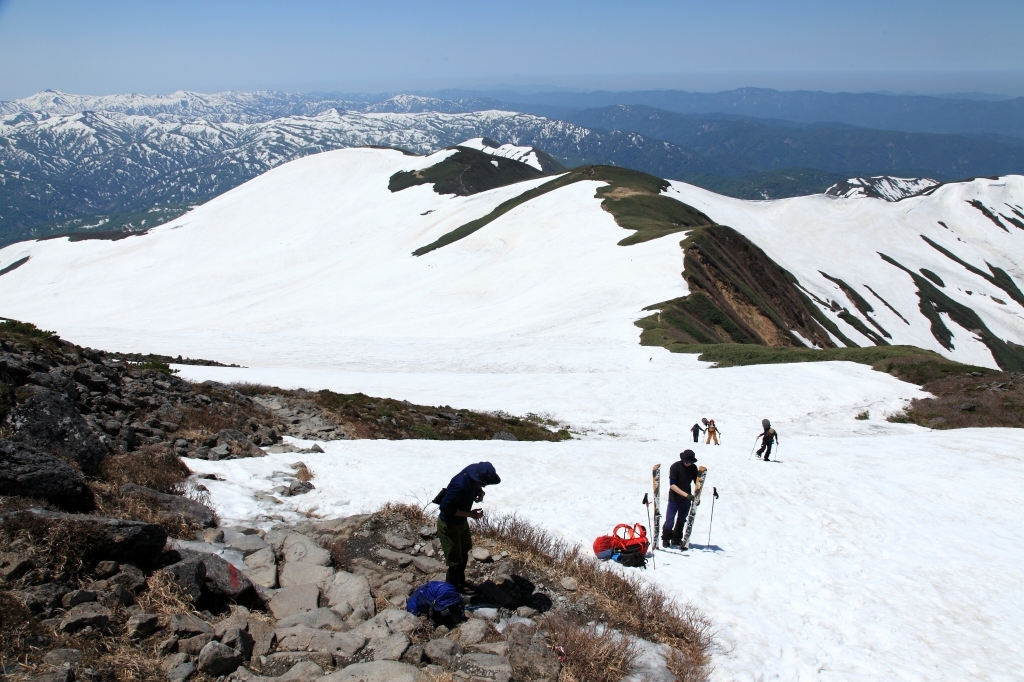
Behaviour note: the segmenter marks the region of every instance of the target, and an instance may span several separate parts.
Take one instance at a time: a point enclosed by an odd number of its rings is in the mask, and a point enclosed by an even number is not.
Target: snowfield
[[[269,524],[308,512],[331,516],[366,512],[389,500],[426,502],[466,463],[493,461],[504,482],[488,492],[485,509],[518,513],[586,546],[620,522],[648,522],[640,499],[650,490],[651,465],[669,466],[684,447],[693,447],[719,493],[709,547],[710,495],[698,513],[690,554],[659,554],[644,576],[705,610],[719,629],[715,680],[1013,680],[1024,665],[1023,433],[1015,429],[933,431],[883,420],[921,390],[864,366],[839,362],[710,369],[694,357],[639,346],[635,321],[651,303],[686,295],[678,235],[627,247],[615,246],[625,235],[594,197],[597,182],[580,182],[521,205],[470,236],[416,259],[412,252],[543,180],[466,197],[438,196],[426,185],[389,193],[390,174],[426,167],[451,151],[424,158],[383,150],[353,149],[311,156],[278,168],[145,235],[114,242],[24,242],[0,250],[0,269],[28,256],[27,263],[0,276],[0,314],[59,330],[65,338],[104,349],[188,355],[247,365],[245,369],[180,366],[183,377],[367,393],[429,404],[547,415],[571,426],[579,437],[564,443],[393,441],[337,441],[321,444],[325,452],[224,462],[188,461],[193,470],[222,474],[227,480],[206,482],[225,522]],[[1023,282],[1018,228],[1002,230],[967,202],[972,198],[997,211],[1024,204],[1024,178],[941,186],[934,194],[893,203],[867,198],[810,197],[772,202],[741,202],[673,182],[670,193],[748,236],[816,295],[854,307],[818,269],[865,292],[879,323],[901,341],[992,366],[988,351],[952,321],[956,347],[950,354],[932,338],[909,276],[876,256],[880,250],[911,269],[928,268],[943,279],[948,297],[969,302],[995,334],[1024,343],[1021,307],[992,286],[922,242],[922,233],[983,270],[986,260]],[[300,458],[315,472],[316,491],[272,505],[253,496],[274,486],[273,474]],[[762,417],[770,418],[782,437],[776,464],[748,458]],[[687,430],[702,417],[714,417],[724,433],[722,446],[693,445]],[[867,293],[867,284],[909,321],[905,322]],[[855,329],[836,319],[845,334],[860,341]]]

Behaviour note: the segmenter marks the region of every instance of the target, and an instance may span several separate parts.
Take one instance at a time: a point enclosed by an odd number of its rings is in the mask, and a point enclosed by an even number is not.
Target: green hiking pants
[[[451,525],[447,524],[439,518],[437,522],[437,528],[438,536],[447,566],[458,566],[467,563],[469,553],[472,547],[472,542],[468,521],[467,523]]]

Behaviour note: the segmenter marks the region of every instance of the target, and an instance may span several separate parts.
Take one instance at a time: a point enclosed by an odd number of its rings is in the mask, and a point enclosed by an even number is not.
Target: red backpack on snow
[[[642,555],[646,555],[650,545],[645,527],[638,523],[632,526],[625,524],[617,524],[611,534],[598,537],[594,540],[593,548],[595,555],[610,549],[619,552],[626,552],[630,551],[637,552]]]

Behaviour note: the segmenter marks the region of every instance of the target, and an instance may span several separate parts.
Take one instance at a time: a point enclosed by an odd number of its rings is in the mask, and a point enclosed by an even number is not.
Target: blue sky
[[[94,95],[121,92],[165,93],[180,89],[208,92],[223,89],[370,92],[504,85],[624,90],[655,88],[719,90],[750,85],[791,89],[917,91],[922,93],[980,91],[1024,95],[1024,57],[1019,34],[1024,24],[1024,2],[1018,0],[898,2],[727,1],[576,1],[458,2],[443,0],[358,2],[306,0],[105,0],[0,0],[0,99],[11,99],[49,88]]]

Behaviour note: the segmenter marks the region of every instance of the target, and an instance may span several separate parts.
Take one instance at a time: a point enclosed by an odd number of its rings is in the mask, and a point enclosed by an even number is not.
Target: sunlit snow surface
[[[112,242],[28,242],[0,249],[0,267],[29,255],[28,263],[0,277],[0,313],[59,330],[65,338],[102,348],[204,357],[247,365],[248,369],[181,367],[183,377],[364,393],[428,404],[546,415],[570,425],[580,436],[565,443],[342,441],[321,444],[327,452],[224,462],[189,461],[196,471],[222,473],[227,481],[206,481],[224,521],[264,524],[310,512],[331,516],[369,511],[387,500],[427,501],[465,464],[485,459],[494,462],[504,482],[487,493],[486,509],[518,513],[586,546],[618,522],[648,522],[642,502],[655,462],[666,468],[690,442],[688,428],[701,417],[714,417],[723,432],[723,445],[694,447],[721,497],[715,506],[711,548],[706,548],[711,499],[704,499],[688,556],[659,555],[644,575],[704,609],[717,625],[716,680],[877,679],[1018,679],[1024,626],[1023,436],[1010,428],[935,432],[883,419],[921,391],[865,366],[835,362],[709,370],[693,357],[639,346],[635,321],[647,305],[686,294],[677,235],[629,247],[616,247],[624,232],[593,196],[599,182],[578,183],[522,205],[468,238],[416,259],[411,252],[523,191],[524,185],[465,197],[439,196],[425,185],[390,194],[386,181],[395,171],[422,168],[452,151],[427,159],[376,150],[347,150],[287,164],[144,236]],[[910,268],[928,267],[942,276],[949,296],[1000,295],[988,283],[949,265],[917,236],[922,231],[981,268],[986,259],[1019,279],[1017,234],[1003,232],[965,202],[971,198],[1020,204],[1019,178],[996,188],[981,181],[894,203],[821,197],[775,202],[739,202],[676,183],[670,192],[752,238],[817,296],[842,296],[816,269],[858,286],[869,285],[912,322],[908,325],[877,303],[877,319],[900,340],[936,348],[906,274],[874,260],[881,249]],[[315,470],[316,491],[275,505],[253,497],[298,458]],[[748,458],[763,416],[770,418],[782,436],[777,464]],[[986,323],[1005,338],[1021,339],[1017,306],[977,306]],[[954,325],[958,353],[976,353],[968,332]]]

